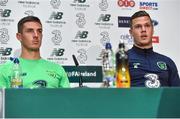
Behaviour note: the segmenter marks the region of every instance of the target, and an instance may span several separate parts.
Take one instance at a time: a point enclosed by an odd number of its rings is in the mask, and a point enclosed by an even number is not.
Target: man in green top
[[[39,87],[43,88],[47,88],[70,87],[69,81],[66,73],[62,66],[59,65],[49,61],[42,59],[40,55],[40,48],[42,40],[42,25],[40,19],[34,16],[29,16],[22,18],[18,23],[18,32],[16,35],[17,39],[20,41],[21,45],[21,54],[19,60],[22,71],[22,74],[21,74],[23,82],[23,88],[35,88]],[[0,67],[0,88],[11,88],[11,83],[12,69],[13,63],[14,62],[11,61],[7,62],[1,66]]]

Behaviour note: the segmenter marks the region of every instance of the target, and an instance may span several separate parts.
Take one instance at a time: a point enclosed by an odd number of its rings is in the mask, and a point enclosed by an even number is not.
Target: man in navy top
[[[170,58],[161,54],[157,53],[153,51],[152,41],[152,37],[154,32],[154,29],[151,18],[147,12],[143,11],[139,11],[132,15],[132,16],[130,20],[130,29],[129,31],[132,36],[134,39],[134,43],[133,47],[129,50],[128,49],[129,65],[131,77],[131,86],[134,87],[146,87],[150,88],[167,87],[175,87],[180,86],[180,81],[176,65],[175,64]]]

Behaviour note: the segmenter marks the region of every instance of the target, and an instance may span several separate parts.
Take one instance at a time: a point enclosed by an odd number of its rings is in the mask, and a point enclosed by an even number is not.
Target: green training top
[[[35,88],[39,87],[44,88],[51,88],[66,87],[70,87],[70,84],[66,73],[63,67],[57,64],[43,59],[35,60],[29,60],[21,58],[19,58],[20,64],[22,70],[23,88]],[[13,62],[11,61],[9,61],[7,62],[1,66],[0,67],[0,88],[10,88],[11,82],[10,84],[12,70]]]

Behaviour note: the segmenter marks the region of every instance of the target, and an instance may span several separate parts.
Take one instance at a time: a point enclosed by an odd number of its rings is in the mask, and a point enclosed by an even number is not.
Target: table
[[[65,88],[61,89],[5,89],[5,117],[8,118],[75,118],[116,118],[120,117],[125,118],[129,118],[133,117],[138,118],[153,118],[160,117],[165,118],[172,117],[170,118],[176,117],[176,118],[180,117],[180,88],[160,88],[156,89],[142,88],[131,88],[127,89],[107,88]]]

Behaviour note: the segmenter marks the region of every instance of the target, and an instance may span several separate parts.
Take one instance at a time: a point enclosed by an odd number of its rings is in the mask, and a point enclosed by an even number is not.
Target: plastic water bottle
[[[103,75],[103,87],[113,87],[115,86],[114,81],[115,83],[115,57],[114,53],[112,49],[112,45],[110,43],[106,43],[105,49],[102,54],[104,55],[102,55],[102,59]]]
[[[130,79],[131,81],[130,77],[129,68],[128,57],[127,53],[125,49],[125,45],[124,42],[121,41],[119,45],[119,48],[116,54],[116,87],[119,88],[130,88]]]
[[[11,83],[11,88],[22,88],[23,87],[22,72],[21,67],[19,63],[19,59],[18,58],[14,58],[12,59],[11,57],[11,59],[13,62],[12,70]]]

